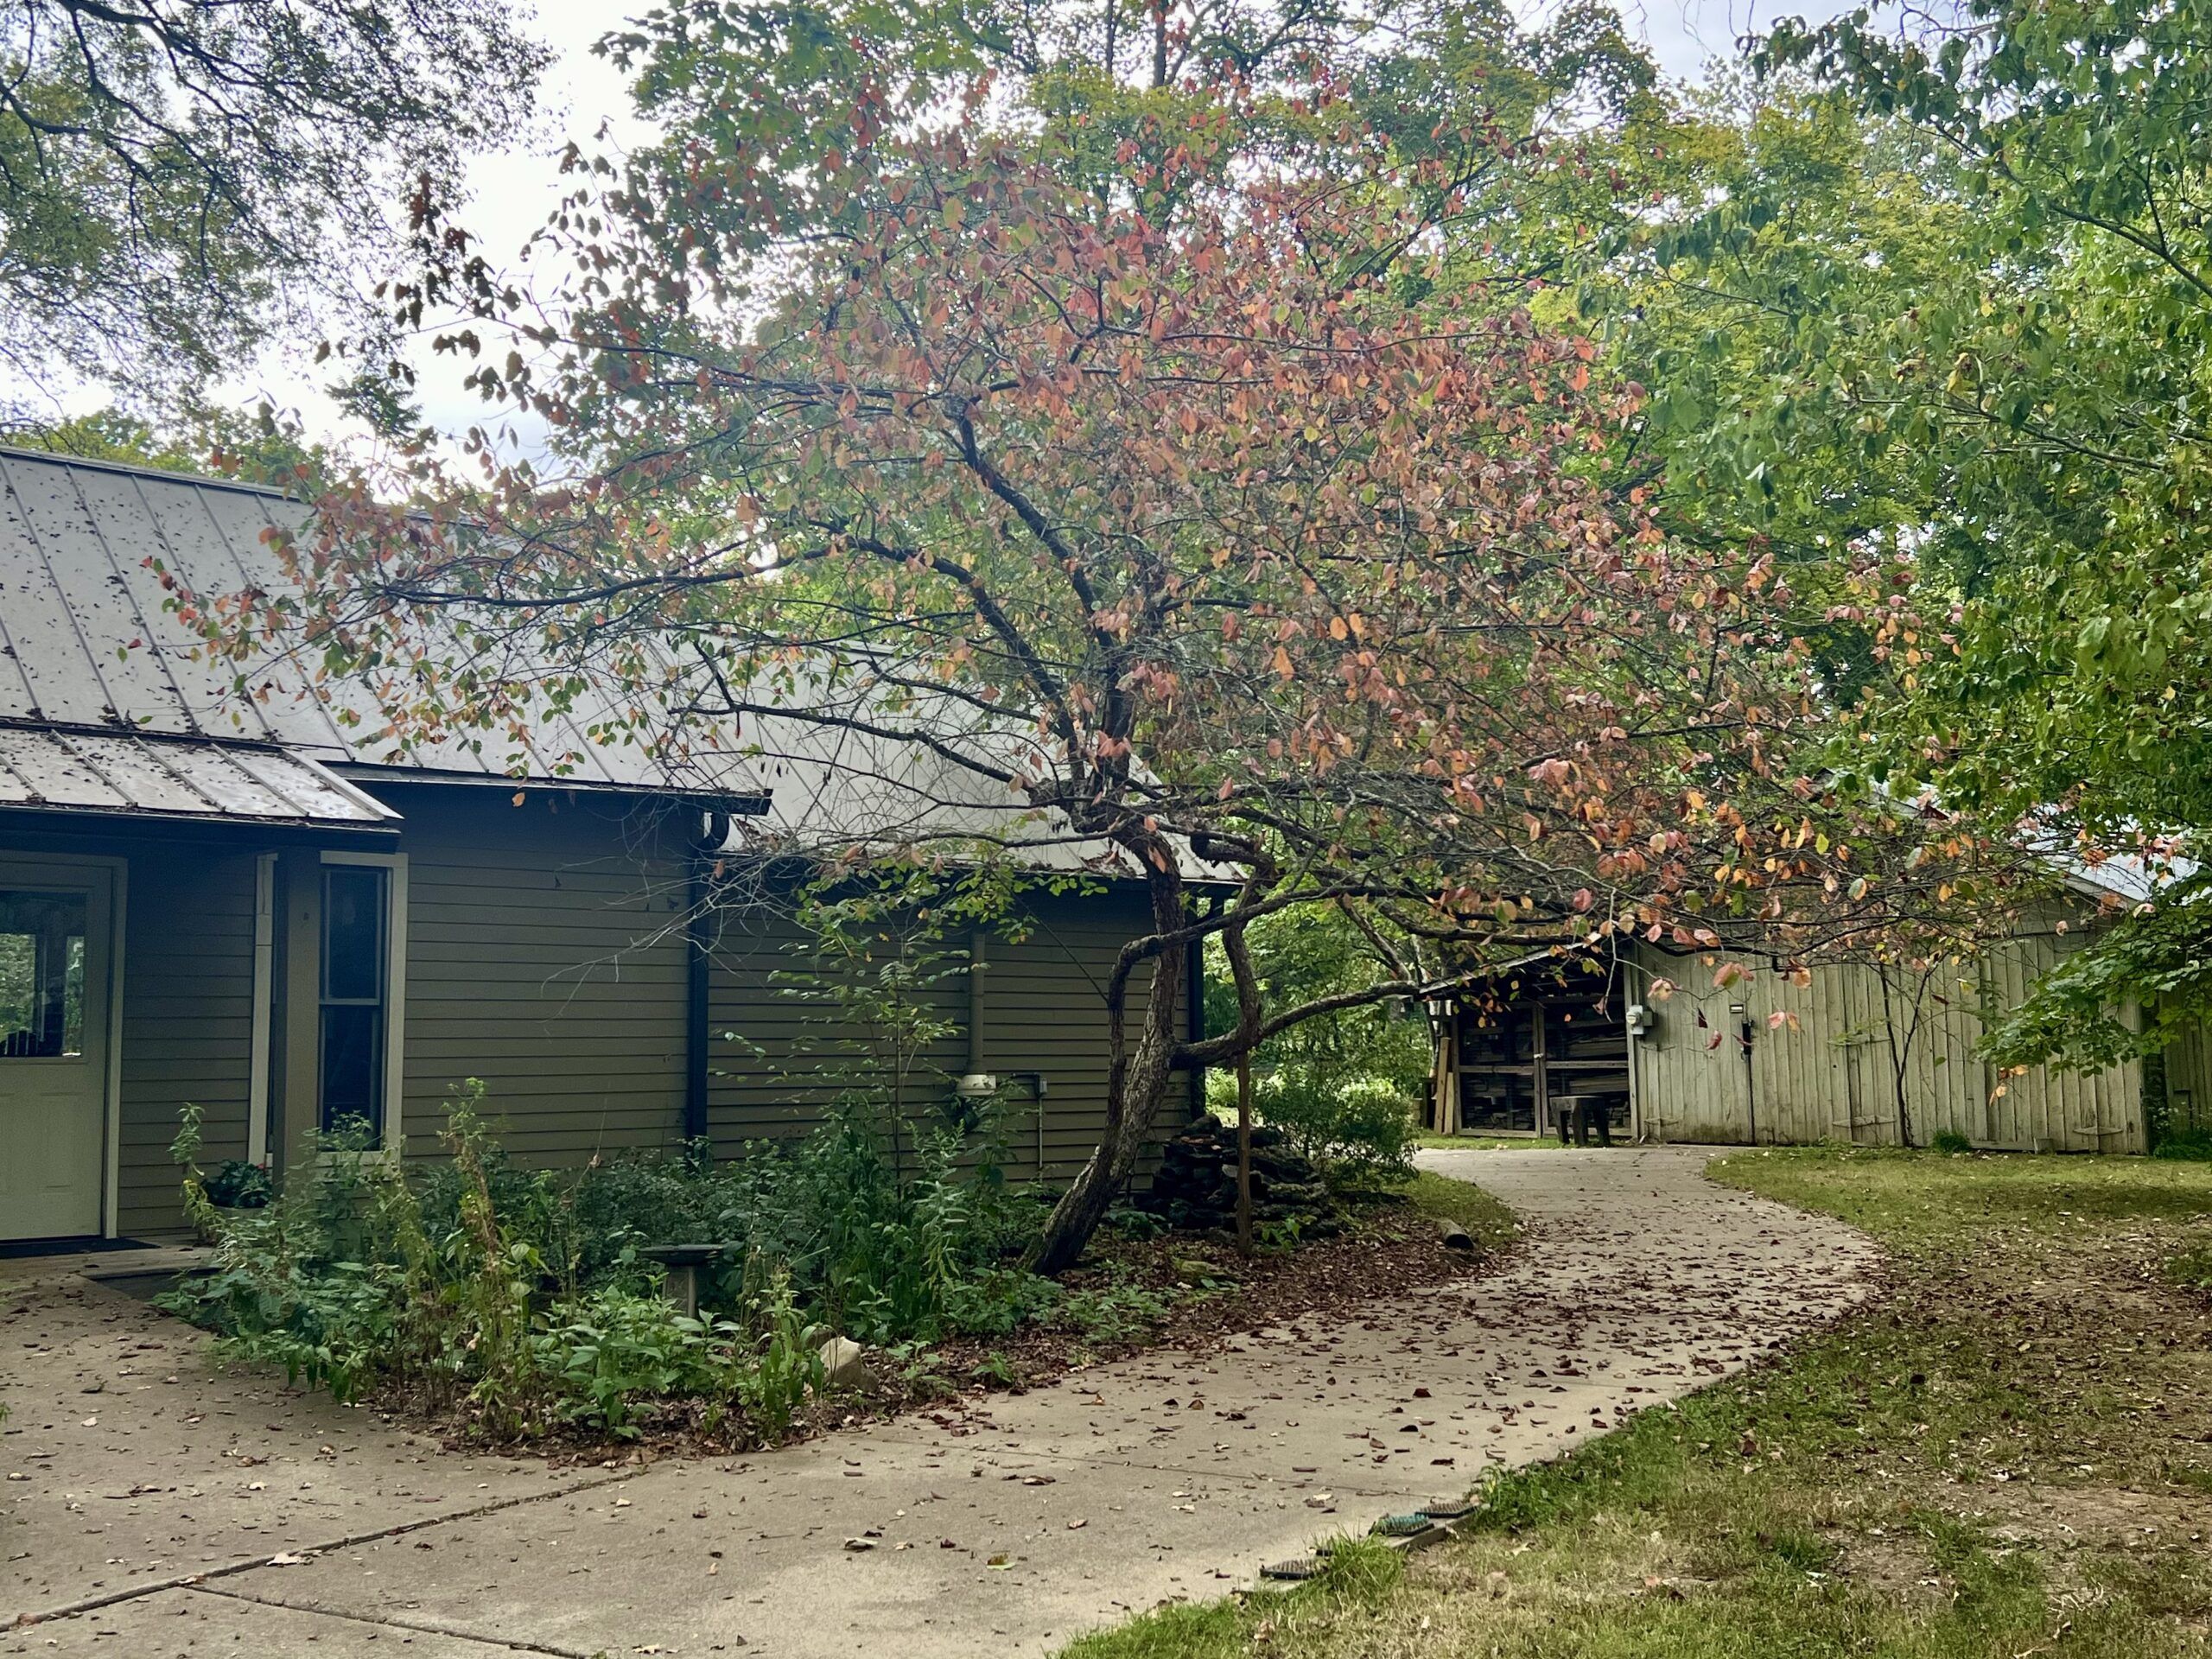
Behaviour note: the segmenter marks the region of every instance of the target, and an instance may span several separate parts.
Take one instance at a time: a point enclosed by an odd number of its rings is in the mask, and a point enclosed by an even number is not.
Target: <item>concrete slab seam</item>
[[[629,1469],[547,1491],[521,1495],[439,1516],[428,1516],[320,1542],[305,1544],[289,1553],[307,1556],[321,1554],[592,1491],[636,1478],[637,1469]],[[257,1555],[189,1573],[178,1574],[43,1610],[27,1611],[16,1618],[10,1628],[23,1628],[77,1616],[170,1590],[203,1588],[210,1580],[227,1578],[272,1566],[270,1557]]]

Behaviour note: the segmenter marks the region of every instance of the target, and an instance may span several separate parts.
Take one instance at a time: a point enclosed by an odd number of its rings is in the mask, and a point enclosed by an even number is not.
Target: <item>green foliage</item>
[[[2202,1126],[2191,1126],[2159,1135],[2151,1152],[2152,1157],[2172,1160],[2195,1162],[2212,1162],[2212,1129]]]
[[[166,1294],[163,1306],[220,1334],[224,1351],[350,1400],[384,1384],[410,1389],[463,1410],[483,1435],[503,1442],[560,1429],[634,1436],[645,1414],[671,1402],[693,1402],[709,1428],[773,1439],[823,1385],[819,1332],[832,1330],[866,1343],[906,1346],[961,1333],[1004,1335],[1031,1321],[1122,1342],[1157,1322],[1166,1308],[1158,1294],[1116,1282],[1071,1292],[1015,1264],[1040,1212],[1035,1198],[1003,1180],[993,1113],[969,1128],[942,1124],[917,1135],[901,1168],[866,1100],[849,1098],[809,1137],[715,1166],[695,1158],[621,1158],[579,1171],[522,1171],[501,1154],[483,1117],[484,1089],[472,1080],[448,1102],[445,1159],[415,1176],[357,1134],[325,1136],[264,1210],[218,1211],[196,1166],[200,1116],[189,1108],[174,1151],[186,1172],[188,1205],[216,1246],[211,1270]],[[724,1271],[704,1288],[702,1317],[687,1319],[667,1303],[644,1247],[677,1242],[727,1245]]]
[[[0,421],[0,435],[10,443],[60,455],[138,465],[182,474],[223,478],[304,492],[321,475],[328,457],[323,444],[310,442],[296,417],[282,416],[266,403],[249,410],[194,402],[156,423],[127,410],[112,407],[58,421]]]
[[[2212,92],[2212,7],[2120,0],[2055,8],[2029,0],[1965,0],[1957,29],[1895,28],[1863,10],[1822,27],[1785,23],[1759,56],[1776,76],[1808,73],[1834,92],[1830,124],[1892,164],[1876,171],[1841,151],[1834,184],[1766,198],[1771,226],[1762,241],[1738,233],[1699,268],[1759,283],[1770,322],[1734,318],[1771,343],[1706,429],[1761,435],[1773,457],[1768,474],[1802,510],[1777,529],[1830,550],[1879,549],[1898,609],[1879,639],[1858,753],[1910,790],[1926,785],[1994,836],[2033,816],[2053,847],[2197,849],[2212,821],[2206,620],[2212,617],[2212,551],[2202,409],[2212,387],[2212,265],[2201,227],[2212,148],[2201,113]],[[2196,884],[2185,884],[2062,967],[1991,1042],[1998,1059],[2094,1067],[2155,1047],[2208,1006]],[[1837,259],[1821,283],[1781,283],[1821,251],[1847,256],[1855,243],[1881,261]],[[2156,1007],[2141,1033],[2119,1016],[2130,1001]],[[1694,435],[1676,453],[1703,457],[1712,443]]]
[[[1302,1065],[1282,1067],[1254,1079],[1254,1107],[1257,1121],[1285,1131],[1294,1151],[1339,1179],[1363,1184],[1403,1179],[1412,1174],[1412,1154],[1417,1143],[1414,1103],[1390,1080],[1371,1077],[1333,1077]],[[1236,1109],[1236,1080],[1233,1074],[1216,1071],[1208,1075],[1208,1105],[1217,1116],[1232,1122]]]
[[[807,175],[893,124],[948,107],[987,77],[1003,95],[1006,125],[1062,149],[1067,168],[1105,194],[1117,173],[1118,146],[1160,154],[1164,133],[1186,129],[1189,109],[1235,83],[1249,90],[1240,116],[1256,149],[1314,122],[1297,101],[1319,67],[1339,73],[1351,108],[1413,155],[1432,153],[1440,129],[1492,121],[1512,136],[1545,132],[1596,107],[1613,111],[1649,96],[1656,73],[1647,54],[1628,39],[1613,7],[1580,0],[1552,9],[1536,28],[1498,0],[1440,8],[1405,0],[1354,9],[1340,0],[1236,1],[1179,16],[1135,0],[1062,8],[948,0],[828,0],[802,8],[744,0],[703,9],[670,6],[643,14],[608,36],[598,49],[631,76],[639,107],[671,137],[643,162],[647,168],[676,167],[700,151],[772,156],[779,212],[820,210]]]
[[[1953,1155],[1967,1154],[1973,1150],[1972,1142],[1967,1136],[1953,1129],[1938,1129],[1930,1139],[1930,1148],[1939,1154]]]
[[[1400,1003],[1380,1001],[1340,1010],[1301,1022],[1265,1041],[1254,1055],[1259,1072],[1284,1069],[1335,1077],[1363,1076],[1386,1079],[1405,1096],[1419,1099],[1433,1058],[1429,1023],[1419,1009]],[[1295,907],[1255,922],[1246,934],[1255,971],[1268,1006],[1294,1006],[1323,996],[1359,991],[1395,977],[1357,927],[1333,907]],[[1233,1030],[1236,1018],[1235,984],[1217,941],[1210,948],[1206,979],[1206,1027],[1211,1033]]]
[[[1983,1052],[2001,1065],[2058,1065],[2094,1071],[2132,1058],[2154,1054],[2212,1014],[2212,909],[2202,902],[2209,884],[2200,880],[2179,885],[2152,908],[2126,917],[2046,973],[2024,1001],[1986,1033]]]
[[[281,323],[308,332],[319,308],[363,307],[352,275],[397,252],[399,196],[419,188],[429,205],[459,185],[466,156],[512,138],[525,124],[546,51],[522,35],[503,0],[410,0],[402,7],[279,3],[229,6],[93,3],[93,0],[14,0],[0,11],[0,54],[9,88],[0,111],[0,302],[10,321],[0,353],[19,385],[107,385],[134,397],[194,392],[243,365]]]
[[[2201,1294],[2212,1294],[2212,1242],[2192,1245],[2171,1257],[2166,1265],[2166,1274],[2173,1281]]]

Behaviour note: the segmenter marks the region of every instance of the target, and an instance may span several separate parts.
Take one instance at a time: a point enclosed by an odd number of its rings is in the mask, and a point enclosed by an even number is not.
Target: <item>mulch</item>
[[[1142,1339],[1106,1344],[1079,1332],[1029,1326],[1003,1339],[960,1338],[937,1344],[940,1376],[991,1382],[974,1369],[1002,1361],[1012,1379],[995,1385],[1012,1393],[1052,1381],[1083,1366],[1140,1351],[1205,1351],[1218,1347],[1231,1336],[1282,1324],[1301,1316],[1364,1317],[1376,1301],[1493,1270],[1500,1253],[1447,1250],[1434,1220],[1401,1200],[1366,1205],[1338,1236],[1300,1243],[1295,1249],[1240,1256],[1232,1240],[1216,1235],[1169,1234],[1147,1241],[1105,1240],[1063,1281],[1071,1291],[1118,1281],[1168,1293],[1184,1290],[1163,1321]],[[1217,1287],[1191,1294],[1188,1280],[1210,1279]]]

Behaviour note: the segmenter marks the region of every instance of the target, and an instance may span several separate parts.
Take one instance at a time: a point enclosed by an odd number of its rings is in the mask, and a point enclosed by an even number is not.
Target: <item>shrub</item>
[[[1970,1153],[1973,1149],[1972,1142],[1967,1136],[1955,1130],[1946,1128],[1936,1131],[1930,1140],[1930,1147],[1936,1152],[1947,1154],[1959,1154]]]
[[[1283,1067],[1255,1080],[1255,1112],[1260,1121],[1283,1130],[1294,1151],[1340,1179],[1363,1185],[1409,1175],[1415,1141],[1415,1112],[1412,1103],[1389,1081],[1367,1076],[1331,1080],[1303,1068]],[[1235,1077],[1220,1084],[1221,1072],[1209,1072],[1209,1106],[1219,1116],[1233,1119],[1236,1104]]]
[[[2157,1158],[2177,1160],[2212,1161],[2212,1128],[2193,1127],[2168,1131],[2158,1137],[2151,1154]]]
[[[562,1421],[587,1424],[618,1435],[633,1435],[636,1403],[679,1394],[730,1392],[734,1387],[721,1376],[709,1322],[676,1314],[659,1294],[617,1283],[601,1286],[556,1304],[548,1311],[530,1343],[532,1363],[554,1403],[554,1413]]]
[[[2166,1265],[2167,1276],[2176,1283],[2201,1294],[2212,1294],[2212,1243],[2198,1243],[2171,1256]]]
[[[265,1209],[219,1211],[197,1165],[198,1113],[188,1110],[175,1146],[192,1216],[215,1246],[212,1271],[168,1293],[162,1306],[219,1333],[226,1354],[282,1365],[289,1376],[350,1399],[381,1382],[402,1382],[466,1406],[484,1433],[505,1441],[565,1425],[626,1436],[651,1402],[700,1401],[717,1427],[734,1413],[759,1435],[780,1435],[822,1380],[816,1325],[878,1344],[931,1340],[953,1331],[998,1335],[1065,1308],[1060,1287],[1022,1270],[1012,1258],[1038,1221],[1033,1198],[1006,1183],[992,1119],[923,1131],[901,1170],[864,1098],[847,1099],[813,1135],[715,1166],[697,1157],[619,1159],[577,1171],[519,1171],[503,1156],[482,1118],[483,1086],[471,1082],[449,1100],[445,1159],[416,1177],[358,1134],[324,1136]],[[715,1242],[733,1247],[700,1319],[685,1319],[664,1300],[645,1244]],[[1132,1318],[1131,1309],[1102,1305],[1096,1318]]]
[[[221,1207],[243,1209],[264,1207],[274,1195],[273,1183],[267,1168],[238,1160],[226,1160],[207,1181],[207,1195],[211,1204]]]

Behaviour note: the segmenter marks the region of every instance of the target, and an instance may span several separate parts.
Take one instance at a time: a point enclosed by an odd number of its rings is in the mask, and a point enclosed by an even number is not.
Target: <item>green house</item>
[[[721,1154],[755,1137],[802,1134],[825,1103],[822,1054],[866,1037],[836,1029],[837,1004],[804,993],[808,938],[766,893],[812,829],[893,840],[918,824],[959,824],[1000,809],[965,797],[918,756],[760,744],[671,764],[586,741],[579,715],[530,734],[518,756],[456,740],[394,759],[369,687],[341,687],[337,700],[300,696],[276,665],[249,696],[195,654],[157,570],[207,594],[277,581],[264,532],[298,526],[308,509],[276,492],[122,466],[0,449],[0,1243],[174,1236],[182,1224],[168,1147],[188,1102],[205,1116],[204,1164],[230,1158],[282,1169],[323,1127],[356,1118],[409,1156],[433,1152],[452,1086],[478,1077],[511,1151],[544,1164],[706,1140]],[[962,942],[963,965],[927,989],[944,1007],[912,1108],[940,1104],[956,1077],[995,1081],[1017,1176],[1067,1179],[1089,1155],[1103,1119],[1108,1030],[1101,990],[1121,943],[1146,925],[1142,895],[1092,848],[1042,836],[1030,857],[1083,879],[1077,890],[1033,902],[1019,930]]]

